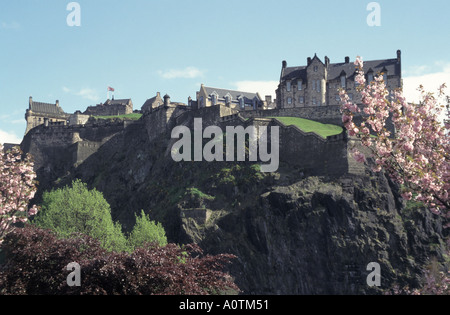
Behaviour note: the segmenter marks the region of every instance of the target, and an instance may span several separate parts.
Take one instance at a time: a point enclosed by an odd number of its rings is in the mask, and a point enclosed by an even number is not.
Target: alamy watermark
[[[381,26],[381,7],[379,3],[377,2],[371,2],[367,5],[366,9],[367,11],[371,11],[367,17],[366,21],[368,26],[372,27],[377,26]]]
[[[375,262],[372,262],[367,265],[366,269],[367,271],[371,271],[367,277],[366,282],[368,286],[373,287],[375,286],[380,287],[381,285],[381,269],[380,264]]]
[[[76,26],[81,26],[81,7],[79,3],[77,2],[69,2],[66,8],[67,11],[71,11],[67,16],[66,23],[67,21],[67,25],[71,27]]]
[[[227,126],[225,135],[220,127],[216,126],[208,126],[203,130],[203,125],[202,118],[195,118],[193,140],[191,130],[185,126],[178,126],[173,129],[171,135],[172,139],[181,139],[172,145],[171,152],[172,159],[176,162],[185,161],[194,161],[198,162],[205,161],[209,162],[218,161],[224,161],[224,138],[226,141],[226,147],[225,158],[227,162],[237,161],[241,162],[246,160],[246,144],[248,144],[248,161],[255,162],[260,161],[267,164],[261,164],[261,172],[274,172],[278,170],[279,164],[279,126],[271,126],[270,129],[266,126],[255,126],[251,125],[244,129],[244,126]],[[210,141],[203,146],[203,139],[211,139]],[[269,129],[270,131],[270,142],[269,140]],[[268,149],[270,143],[270,154]]]
[[[66,268],[68,271],[72,271],[67,277],[66,281],[68,286],[73,287],[75,286],[80,287],[81,285],[81,268],[79,264],[75,262],[71,262],[73,263],[68,264]]]

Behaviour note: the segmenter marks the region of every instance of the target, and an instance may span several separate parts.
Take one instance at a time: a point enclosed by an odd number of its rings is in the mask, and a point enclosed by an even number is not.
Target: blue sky
[[[116,89],[115,98],[132,98],[135,108],[140,108],[145,101],[159,92],[170,95],[174,101],[186,102],[189,96],[194,97],[201,84],[273,95],[280,73],[282,60],[287,60],[288,66],[303,65],[316,53],[322,60],[326,54],[332,63],[344,61],[345,56],[355,57],[360,54],[365,60],[395,58],[397,48],[402,50],[403,72],[406,95],[412,98],[414,89],[421,83],[433,90],[444,82],[450,83],[450,43],[448,39],[450,2],[441,0],[417,1],[396,0],[380,1],[381,25],[370,27],[367,22],[369,0],[325,0],[321,1],[283,0],[130,0],[126,1],[106,0],[80,0],[81,26],[67,26],[67,5],[72,1],[60,0],[2,0],[0,4],[0,142],[16,142],[22,139],[25,128],[24,116],[30,95],[37,101],[53,103],[58,99],[62,108],[68,113],[105,101],[109,85]]]

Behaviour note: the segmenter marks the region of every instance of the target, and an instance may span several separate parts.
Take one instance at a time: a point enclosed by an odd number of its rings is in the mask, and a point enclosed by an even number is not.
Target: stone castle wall
[[[38,168],[51,169],[53,164],[69,165],[70,167],[79,165],[97,151],[104,144],[127,128],[136,128],[147,134],[150,141],[162,136],[169,137],[173,128],[180,125],[193,126],[194,118],[202,118],[203,128],[212,125],[220,126],[224,132],[227,126],[241,126],[245,128],[250,125],[271,127],[278,126],[280,131],[280,163],[285,162],[299,167],[305,175],[322,176],[326,175],[339,176],[347,173],[360,174],[364,171],[363,166],[355,162],[349,152],[349,143],[345,132],[339,135],[323,138],[314,133],[306,133],[294,126],[286,126],[277,120],[268,117],[284,116],[305,117],[305,110],[299,112],[299,108],[248,112],[244,113],[239,113],[226,106],[216,106],[194,110],[186,106],[169,105],[159,107],[146,114],[138,121],[100,121],[96,123],[76,126],[64,125],[39,126],[28,133],[22,144],[22,149],[33,154]],[[323,121],[327,119],[332,120],[333,110],[329,114],[325,109],[321,112]],[[317,113],[310,112],[311,118],[317,117]]]

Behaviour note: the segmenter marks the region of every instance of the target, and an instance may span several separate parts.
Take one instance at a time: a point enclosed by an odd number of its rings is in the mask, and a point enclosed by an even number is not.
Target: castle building
[[[89,106],[83,114],[85,115],[98,116],[112,116],[125,115],[133,113],[133,104],[131,99],[120,99],[116,100],[112,99],[112,100],[108,99],[105,103],[101,103],[95,106]]]
[[[33,99],[30,95],[29,102],[29,107],[26,111],[25,117],[27,124],[25,134],[26,134],[32,129],[40,125],[47,124],[66,124],[70,114],[65,113],[59,105],[58,99],[55,104],[46,103],[33,101]]]
[[[357,85],[355,81],[356,73],[356,67],[349,57],[345,57],[345,61],[340,63],[331,63],[329,58],[325,55],[324,62],[315,55],[313,58],[307,58],[307,64],[304,66],[288,67],[286,61],[282,61],[282,66],[279,85],[276,91],[277,108],[314,107],[340,105],[339,88],[345,89],[350,98],[357,103],[360,101],[357,97],[356,89]],[[364,61],[364,70],[367,82],[373,81],[375,76],[382,73],[388,89],[391,90],[402,87],[401,68],[401,51],[397,50],[397,58],[391,59]]]
[[[262,108],[264,106],[264,102],[259,93],[254,93],[239,91],[222,89],[220,88],[207,87],[202,84],[199,91],[196,94],[197,99],[196,103],[199,108],[215,106],[221,104],[240,111],[254,110]]]
[[[165,103],[162,97],[161,96],[160,92],[157,92],[156,96],[147,100],[143,105],[141,108],[141,112],[143,113],[147,113],[153,111],[151,110],[157,108]]]

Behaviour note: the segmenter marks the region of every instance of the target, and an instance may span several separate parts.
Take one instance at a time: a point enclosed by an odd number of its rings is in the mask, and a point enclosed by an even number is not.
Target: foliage
[[[450,295],[450,271],[445,272],[440,270],[438,262],[434,260],[430,262],[426,269],[423,273],[423,282],[421,287],[416,289],[411,289],[408,287],[401,288],[397,285],[390,289],[385,292],[385,295]]]
[[[402,196],[407,200],[414,199],[425,203],[434,213],[442,215],[448,219],[450,215],[450,202],[449,198],[450,182],[450,125],[448,121],[442,125],[439,119],[442,113],[443,105],[438,105],[438,99],[431,93],[426,93],[421,85],[419,89],[421,93],[421,101],[417,104],[407,103],[400,90],[389,93],[381,73],[367,86],[363,69],[363,62],[359,56],[355,63],[357,70],[357,75],[355,79],[358,85],[358,90],[362,97],[363,109],[363,122],[357,126],[353,119],[354,115],[361,112],[360,108],[351,102],[345,91],[341,90],[340,94],[342,103],[343,122],[350,136],[360,137],[362,145],[371,149],[373,158],[376,164],[375,171],[385,170],[392,179],[404,187]],[[366,161],[366,156],[357,150],[353,151],[355,159],[361,162]],[[396,131],[395,138],[387,128],[385,124],[391,119]],[[439,97],[443,97],[445,84],[439,88]]]
[[[194,188],[187,188],[186,190],[186,194],[192,197],[197,197],[195,198],[210,200],[214,200],[214,196],[211,196],[205,193],[204,193],[197,188],[193,187]]]
[[[311,132],[315,133],[323,138],[330,136],[337,135],[342,133],[342,127],[336,125],[328,124],[324,124],[314,121],[306,119],[294,117],[269,117],[274,118],[278,120],[285,125],[289,126],[290,125],[296,126],[300,129],[306,133]]]
[[[15,222],[26,222],[29,216],[33,216],[39,211],[35,205],[29,208],[29,201],[33,199],[37,189],[35,180],[36,175],[33,169],[33,163],[28,155],[22,159],[22,153],[18,147],[13,148],[4,154],[2,145],[0,143],[0,246],[5,236],[13,230]]]
[[[92,116],[96,119],[107,120],[112,120],[116,119],[123,120],[139,120],[142,116],[142,114],[137,113],[133,113],[131,114],[120,115],[112,116]]]
[[[131,249],[135,249],[143,246],[147,243],[155,243],[161,246],[167,246],[167,240],[164,229],[161,224],[150,220],[149,216],[142,211],[140,217],[136,215],[136,223],[132,231],[128,237],[129,247]]]
[[[97,240],[81,234],[68,239],[60,238],[53,232],[30,225],[6,235],[4,246],[8,262],[0,271],[0,294],[57,295],[172,295],[212,294],[231,290],[240,291],[227,273],[221,270],[236,257],[229,255],[205,256],[197,245],[191,245],[181,248],[173,243],[162,247],[146,245],[146,247],[137,249],[131,254],[106,251]],[[66,280],[70,272],[65,268],[71,262],[77,262],[81,268],[81,287],[68,287]]]
[[[79,180],[72,181],[72,187],[67,186],[63,188],[43,193],[42,210],[34,219],[33,223],[41,228],[54,230],[61,237],[68,238],[74,233],[82,233],[99,240],[103,247],[108,250],[113,250],[120,251],[127,250],[127,241],[122,232],[121,226],[112,220],[110,207],[100,191],[95,190],[88,190],[87,185]]]

